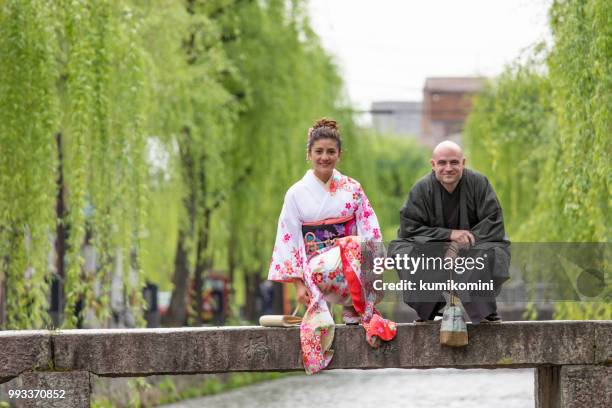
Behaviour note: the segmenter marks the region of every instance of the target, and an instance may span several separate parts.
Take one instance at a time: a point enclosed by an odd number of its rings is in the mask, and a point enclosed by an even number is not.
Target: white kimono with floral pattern
[[[361,246],[362,242],[379,257],[384,254],[381,233],[377,218],[364,192],[359,183],[335,170],[327,185],[317,178],[310,169],[302,179],[293,185],[286,194],[278,225],[277,236],[270,265],[268,279],[280,282],[289,282],[300,278],[310,291],[310,301],[300,327],[300,335],[304,366],[307,373],[316,373],[328,365],[333,355],[331,348],[334,331],[334,321],[326,302],[344,305],[343,319],[347,323],[356,323],[360,321],[366,330],[366,339],[373,347],[377,347],[381,340],[390,340],[395,336],[396,324],[382,318],[373,306],[379,299],[361,267]],[[307,257],[302,230],[302,224],[354,216],[358,235],[338,239],[334,246],[327,247]]]

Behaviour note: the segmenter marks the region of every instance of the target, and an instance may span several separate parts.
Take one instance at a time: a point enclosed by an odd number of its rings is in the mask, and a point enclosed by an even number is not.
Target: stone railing
[[[160,374],[187,374],[244,371],[289,371],[302,370],[298,328],[220,327],[209,328],[37,331],[0,331],[0,382],[11,381],[8,390],[64,390],[64,399],[45,398],[12,400],[20,406],[62,407],[89,407],[92,375],[115,377],[146,376]],[[377,350],[371,349],[365,341],[363,329],[357,326],[337,326],[333,347],[335,354],[329,369],[426,368],[448,367],[461,369],[478,368],[535,368],[535,394],[536,408],[571,407],[612,407],[612,321],[547,321],[543,322],[511,322],[493,325],[468,326],[469,345],[462,348],[451,348],[439,345],[439,325],[399,324],[397,337]]]

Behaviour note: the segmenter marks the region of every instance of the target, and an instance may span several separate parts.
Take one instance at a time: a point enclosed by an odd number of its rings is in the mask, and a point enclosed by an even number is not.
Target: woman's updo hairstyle
[[[310,152],[313,145],[317,140],[324,139],[332,139],[336,141],[337,145],[338,151],[341,151],[341,137],[339,127],[335,120],[325,118],[321,118],[315,122],[313,126],[308,130],[308,136],[307,151]]]

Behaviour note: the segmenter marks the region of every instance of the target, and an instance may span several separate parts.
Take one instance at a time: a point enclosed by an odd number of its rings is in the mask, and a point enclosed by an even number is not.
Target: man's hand
[[[298,302],[307,306],[309,306],[308,305],[310,301],[310,294],[307,288],[304,284],[302,280],[298,279],[297,279],[293,281],[296,289],[296,298]]]
[[[468,248],[475,244],[475,238],[471,232],[467,230],[451,230],[450,240],[459,244],[461,248]]]

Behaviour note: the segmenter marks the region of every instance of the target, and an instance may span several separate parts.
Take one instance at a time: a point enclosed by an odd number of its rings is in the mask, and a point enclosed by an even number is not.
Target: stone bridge
[[[220,327],[215,328],[127,329],[39,331],[0,331],[0,383],[13,380],[11,389],[43,390],[65,390],[64,399],[41,398],[12,400],[19,406],[36,407],[89,407],[92,375],[115,377],[147,376],[161,374],[186,374],[246,371],[302,371],[298,328]],[[356,326],[337,326],[333,347],[335,354],[329,369],[428,368],[535,368],[534,390],[537,408],[577,407],[612,407],[612,321],[543,321],[537,322],[511,322],[494,325],[468,326],[469,345],[462,348],[451,348],[439,345],[439,325],[399,324],[397,338],[377,350],[371,349],[365,341],[363,329]]]

